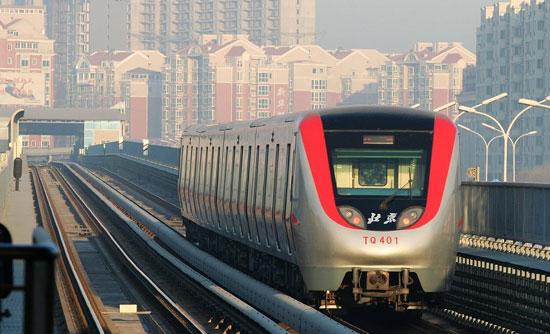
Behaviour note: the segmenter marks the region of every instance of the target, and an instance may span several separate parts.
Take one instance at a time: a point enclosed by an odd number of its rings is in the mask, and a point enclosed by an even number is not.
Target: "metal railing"
[[[550,273],[544,271],[467,254],[459,253],[456,261],[457,265],[451,290],[446,299],[448,308],[461,314],[472,315],[479,319],[489,319],[494,324],[517,332],[540,333],[550,333]]]
[[[20,324],[15,324],[23,333],[44,334],[53,332],[54,311],[55,278],[54,274],[55,260],[59,252],[48,235],[40,226],[33,231],[33,245],[20,245],[8,243],[0,243],[0,267],[1,275],[0,288],[2,299],[22,299],[23,317]],[[21,310],[4,309],[0,302],[0,327],[4,319],[8,318],[15,313],[21,313]],[[12,304],[18,307],[17,302]]]

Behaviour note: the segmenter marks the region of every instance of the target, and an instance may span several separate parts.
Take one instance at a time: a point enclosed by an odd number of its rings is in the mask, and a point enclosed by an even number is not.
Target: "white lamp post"
[[[464,106],[459,106],[459,110],[470,113],[474,114],[478,114],[488,118],[495,122],[498,126],[500,130],[498,131],[503,134],[504,144],[504,161],[506,162],[507,160],[507,145],[508,137],[502,125],[496,118],[489,114],[477,111],[476,109]],[[507,168],[506,163],[503,163],[503,181],[506,182],[507,180]]]
[[[524,137],[532,135],[535,135],[539,132],[535,131],[530,131],[519,136],[516,140],[512,141],[512,145],[513,163],[513,182],[516,182],[516,145],[519,140]]]
[[[518,100],[518,103],[526,105],[530,107],[536,107],[550,109],[550,107],[549,105],[541,104],[546,101],[550,101],[550,96],[547,96],[546,98],[540,101],[537,101],[529,99],[522,98]]]
[[[474,109],[475,109],[481,106],[484,106],[508,96],[508,94],[504,92],[495,96],[484,100],[480,103],[472,107],[469,108]],[[465,111],[460,108],[464,106],[459,106],[459,110],[463,111],[457,115],[454,120],[456,122],[466,111]]]
[[[488,141],[479,133],[465,126],[458,124],[458,128],[459,127],[480,137],[483,142],[485,146],[485,181],[488,181],[488,156],[489,148],[492,142],[496,139],[503,137],[503,135],[498,135],[492,138]]]
[[[511,137],[508,137],[510,141],[512,144],[512,160],[513,178],[513,182],[517,181],[516,180],[516,145],[520,139],[527,136],[534,135],[538,133],[537,131],[530,131],[519,136],[514,140],[513,141]],[[500,130],[486,123],[482,123],[482,125],[492,130],[500,133]]]
[[[447,109],[451,107],[456,105],[457,103],[456,101],[452,101],[448,103],[439,107],[434,109],[433,112],[439,112]]]
[[[521,104],[526,104],[526,107],[516,114],[505,131],[500,122],[499,122],[493,117],[489,115],[482,113],[477,112],[491,119],[498,125],[500,129],[492,128],[495,130],[502,133],[504,137],[503,177],[503,181],[507,182],[507,175],[508,153],[508,139],[513,143],[513,142],[510,138],[510,134],[513,126],[520,116],[533,107],[550,108],[550,107],[541,103],[550,100],[550,96],[547,96],[546,98],[540,101],[536,101],[527,99],[520,99],[517,101]],[[469,112],[471,112],[470,108],[466,107],[459,107],[459,109]],[[491,128],[491,126],[487,124],[482,124],[485,126]],[[515,157],[512,158],[515,159]],[[513,166],[514,169],[514,163]]]

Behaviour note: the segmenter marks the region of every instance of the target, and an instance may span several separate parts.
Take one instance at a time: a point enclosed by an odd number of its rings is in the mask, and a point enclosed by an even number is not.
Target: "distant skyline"
[[[317,0],[317,42],[325,48],[374,48],[384,52],[401,52],[410,49],[416,41],[454,41],[463,42],[468,49],[475,51],[475,39],[476,29],[479,25],[481,8],[497,2],[493,0],[385,0]]]
[[[416,41],[460,41],[470,50],[475,51],[475,33],[480,21],[480,11],[482,7],[497,2],[493,0],[371,0],[317,0],[317,42],[325,48],[374,48],[384,52],[400,52],[409,50]],[[108,45],[107,40],[107,0],[93,0],[91,4],[91,46],[92,50],[106,49]],[[126,23],[124,19],[124,3],[119,1],[111,1],[110,46],[114,49],[125,49]]]

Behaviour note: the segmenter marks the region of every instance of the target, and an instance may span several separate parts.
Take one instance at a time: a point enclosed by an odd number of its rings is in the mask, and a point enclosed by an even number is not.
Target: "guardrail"
[[[456,260],[457,264],[450,293],[446,296],[446,302],[449,308],[462,315],[473,314],[478,319],[464,319],[481,329],[499,333],[508,331],[497,329],[502,327],[521,333],[550,333],[550,327],[549,316],[550,312],[550,290],[550,274],[546,271],[480,257],[468,254],[459,253]],[[479,319],[491,320],[490,324]]]
[[[58,253],[57,249],[47,234],[40,226],[33,231],[33,245],[23,245],[4,243],[0,243],[0,270],[2,277],[0,284],[3,298],[10,298],[21,299],[24,315],[20,324],[15,324],[15,327],[19,328],[25,333],[44,334],[53,332],[55,283],[54,270],[55,260]],[[14,312],[20,312],[16,310],[1,308],[0,322]],[[19,271],[23,272],[17,276],[24,276],[14,280],[13,273]],[[7,268],[15,265],[15,270],[11,269],[8,275],[4,275]],[[12,307],[18,303],[10,303]],[[19,281],[23,281],[22,285]]]

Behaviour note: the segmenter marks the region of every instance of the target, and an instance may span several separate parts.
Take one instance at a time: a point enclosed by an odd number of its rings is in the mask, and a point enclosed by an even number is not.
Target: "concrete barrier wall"
[[[149,145],[148,153],[145,157],[143,153],[143,142],[124,141],[122,144],[122,150],[119,149],[119,143],[115,142],[105,143],[105,153],[104,151],[103,144],[88,146],[86,154],[89,155],[98,155],[120,153],[147,160],[161,164],[177,168],[179,166],[180,148],[157,145]]]
[[[550,245],[550,185],[506,183],[470,182],[463,184],[464,216],[464,221],[463,233],[491,236],[497,238],[509,239],[546,245]]]
[[[8,195],[10,191],[10,181],[12,180],[13,172],[13,161],[11,151],[9,151],[0,153],[0,223],[4,223],[6,219],[7,199]]]

